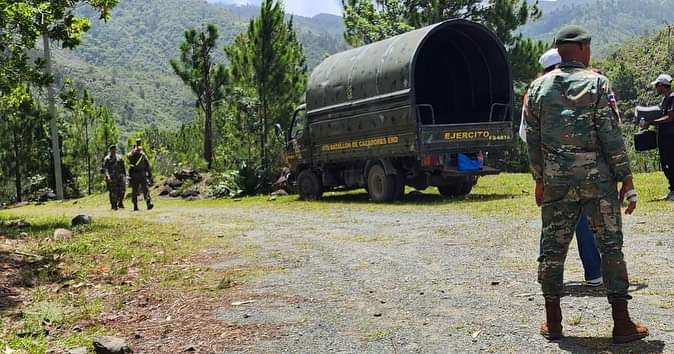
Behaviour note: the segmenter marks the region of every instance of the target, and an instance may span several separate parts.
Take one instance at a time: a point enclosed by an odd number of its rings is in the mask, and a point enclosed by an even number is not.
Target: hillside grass
[[[0,310],[0,349],[7,347],[27,353],[43,353],[48,349],[91,346],[92,337],[110,333],[100,322],[102,317],[124,307],[124,295],[148,287],[179,289],[217,295],[227,291],[234,285],[277,270],[273,269],[243,269],[237,272],[212,270],[198,262],[203,252],[218,250],[216,255],[254,255],[256,250],[237,243],[236,237],[253,228],[252,220],[227,220],[227,233],[216,235],[197,225],[203,220],[186,220],[179,212],[186,209],[231,208],[284,210],[298,213],[310,213],[318,218],[337,209],[354,211],[403,214],[407,211],[432,210],[498,220],[530,220],[538,218],[539,211],[533,200],[531,176],[524,174],[504,174],[482,178],[471,194],[465,198],[447,199],[441,197],[433,187],[421,193],[408,189],[407,201],[390,204],[372,204],[363,190],[326,193],[324,199],[318,202],[300,202],[296,196],[273,197],[262,196],[237,199],[188,201],[156,198],[156,209],[150,212],[107,211],[107,195],[96,195],[75,201],[51,202],[44,205],[31,205],[0,211],[0,242],[0,263],[18,249],[24,262],[19,263],[15,281],[25,296],[22,301]],[[667,193],[666,180],[661,173],[638,174],[635,179],[641,201],[635,217],[640,221],[636,231],[649,232],[665,232],[658,215],[673,215],[674,203],[657,200]],[[68,228],[72,216],[88,213],[94,215],[94,224],[72,229],[75,237],[68,240],[54,240],[52,236],[55,228]],[[19,229],[7,227],[7,222],[20,219],[30,222],[31,227]]]

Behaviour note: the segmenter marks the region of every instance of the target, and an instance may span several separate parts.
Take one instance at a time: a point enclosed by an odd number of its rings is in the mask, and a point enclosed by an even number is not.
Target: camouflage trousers
[[[610,182],[576,186],[552,185],[545,186],[542,209],[542,253],[539,259],[538,280],[542,287],[543,295],[548,301],[556,300],[563,296],[563,281],[564,265],[568,251],[580,213],[584,210],[588,217],[591,227],[594,232],[602,259],[601,270],[609,301],[630,299],[628,292],[629,280],[622,250],[623,240],[621,212],[616,184]]]
[[[126,188],[125,182],[122,180],[120,181],[112,181],[108,183],[109,198],[112,208],[116,208],[122,206]]]
[[[151,198],[148,187],[149,186],[148,182],[147,177],[143,176],[132,176],[130,180],[132,191],[132,201],[135,206],[138,202],[138,196],[142,193],[145,201],[148,205],[152,204]]]

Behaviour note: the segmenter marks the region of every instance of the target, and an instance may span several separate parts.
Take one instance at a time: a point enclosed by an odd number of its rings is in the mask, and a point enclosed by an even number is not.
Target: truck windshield
[[[295,115],[291,129],[290,136],[291,139],[296,139],[302,136],[304,131],[306,127],[306,109],[300,109],[296,111]]]

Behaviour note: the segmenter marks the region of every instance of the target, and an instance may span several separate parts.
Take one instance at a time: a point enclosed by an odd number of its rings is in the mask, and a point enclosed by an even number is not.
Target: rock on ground
[[[118,337],[108,336],[103,336],[94,338],[93,343],[96,354],[123,354],[134,353],[129,347],[124,339]]]
[[[80,347],[76,348],[70,349],[66,351],[66,354],[88,354],[88,349],[85,347]]]
[[[70,239],[74,236],[73,235],[72,231],[65,229],[60,228],[55,230],[53,236],[54,240],[61,241],[65,241]]]
[[[72,226],[76,226],[90,224],[92,223],[92,219],[91,216],[85,215],[79,215],[74,218],[73,218],[71,222]]]

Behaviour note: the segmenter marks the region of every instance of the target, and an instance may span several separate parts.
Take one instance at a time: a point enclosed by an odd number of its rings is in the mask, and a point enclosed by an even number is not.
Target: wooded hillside
[[[206,23],[216,24],[221,32],[216,59],[225,62],[224,46],[232,41],[235,36],[246,29],[250,17],[260,12],[257,7],[241,7],[209,4],[204,0],[124,0],[114,9],[111,19],[106,23],[92,16],[92,29],[84,36],[82,45],[74,51],[59,51],[55,54],[60,76],[72,78],[78,86],[85,87],[101,102],[110,106],[120,122],[122,130],[128,132],[141,129],[153,123],[161,127],[175,127],[194,118],[194,96],[171,71],[169,60],[178,56],[178,45],[186,28],[199,27]],[[341,24],[336,16],[320,15],[313,18],[296,17],[295,21],[300,41],[304,46],[309,68],[316,66],[325,55],[345,49],[346,45],[341,36]]]

